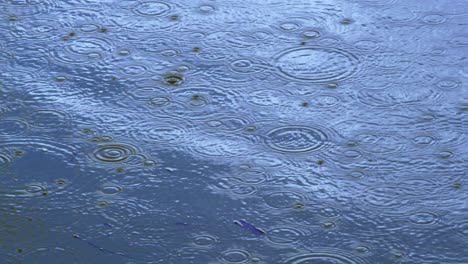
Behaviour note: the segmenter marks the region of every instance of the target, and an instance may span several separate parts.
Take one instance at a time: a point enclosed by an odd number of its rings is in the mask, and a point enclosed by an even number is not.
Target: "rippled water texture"
[[[468,179],[467,92],[468,74],[468,3],[464,0],[264,0],[189,1],[141,0],[5,0],[0,2],[0,263],[164,263],[185,264],[228,263],[434,263],[455,264],[468,263]]]

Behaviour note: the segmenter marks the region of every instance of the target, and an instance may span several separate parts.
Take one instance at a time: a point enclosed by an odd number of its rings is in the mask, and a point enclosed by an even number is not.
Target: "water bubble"
[[[222,122],[217,120],[211,120],[213,121],[208,121],[207,124],[209,127],[216,128],[222,126]]]
[[[96,204],[100,207],[107,207],[111,204],[109,202],[104,200],[100,200],[99,202],[98,200]]]
[[[346,142],[345,145],[345,146],[353,148],[354,147],[355,147],[359,146],[359,142],[354,140],[350,140]]]
[[[305,204],[298,202],[296,203],[294,203],[292,207],[295,209],[303,209],[305,208]]]
[[[58,180],[56,180],[56,185],[62,187],[66,185],[67,183],[67,181],[62,179]]]
[[[448,151],[443,151],[439,153],[439,157],[443,159],[448,159],[453,157],[455,155],[452,152]]]
[[[282,23],[280,26],[281,29],[287,31],[294,31],[299,29],[300,27],[301,26],[293,22],[284,22],[286,23]]]
[[[344,19],[340,20],[340,24],[345,25],[349,25],[355,22],[353,19],[349,18],[342,18]]]
[[[57,76],[53,79],[57,82],[64,82],[68,80],[69,79],[65,76]]]
[[[118,55],[123,56],[129,56],[131,53],[131,51],[127,49],[120,49],[117,53]]]
[[[252,257],[250,260],[251,263],[261,263],[262,261],[262,259],[258,257]]]
[[[394,258],[397,259],[402,259],[406,257],[406,254],[402,252],[394,252],[393,255]]]
[[[46,187],[42,185],[36,184],[32,184],[28,186],[27,185],[26,190],[28,193],[40,195],[46,191]]]
[[[175,57],[179,55],[182,52],[176,49],[164,49],[160,51],[159,54],[166,57]]]
[[[201,5],[200,7],[199,5],[199,10],[203,13],[211,13],[215,11],[216,9],[216,8],[210,5]]]
[[[101,53],[94,52],[92,52],[85,55],[85,57],[87,57],[89,59],[94,60],[98,60],[104,57],[103,56]]]
[[[322,223],[322,228],[325,229],[334,229],[336,226],[337,225],[333,222],[326,222]]]
[[[148,159],[143,162],[143,166],[149,167],[154,166],[157,164],[157,161],[149,159]]]
[[[119,186],[108,185],[101,187],[101,191],[103,194],[110,195],[114,195],[120,193],[123,189],[123,188]]]
[[[369,254],[371,250],[368,246],[363,245],[359,245],[355,247],[354,251],[359,254]]]
[[[183,84],[185,80],[185,79],[182,75],[174,74],[167,74],[169,75],[165,75],[163,79],[164,79],[164,83],[171,86],[179,86]]]
[[[187,64],[183,63],[185,64],[182,64],[176,67],[176,70],[179,72],[188,72],[194,70],[195,67],[193,65]]]
[[[198,235],[193,238],[193,244],[199,247],[210,247],[217,243],[217,238],[211,235],[205,234],[201,234],[203,235]]]
[[[302,33],[302,36],[309,39],[321,37],[319,36],[321,35],[319,31],[315,30],[307,30]]]

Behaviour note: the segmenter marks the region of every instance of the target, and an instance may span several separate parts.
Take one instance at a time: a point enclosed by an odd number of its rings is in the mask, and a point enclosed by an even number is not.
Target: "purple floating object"
[[[254,226],[246,221],[242,219],[243,220],[235,220],[234,223],[249,231],[254,234],[258,236],[266,234],[264,233],[266,232]]]
[[[128,258],[133,259],[133,257],[127,255],[122,253],[116,252],[109,250],[106,249],[99,246],[95,244],[94,243],[82,238],[78,235],[74,234],[73,237],[95,248],[101,251],[112,254],[117,255]]]

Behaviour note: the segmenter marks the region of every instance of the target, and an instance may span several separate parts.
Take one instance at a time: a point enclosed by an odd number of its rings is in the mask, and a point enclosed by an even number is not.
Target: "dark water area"
[[[1,0],[0,9],[0,263],[293,263],[468,263],[468,152],[467,118],[468,102],[468,2],[464,0],[246,0],[242,1],[60,0]]]

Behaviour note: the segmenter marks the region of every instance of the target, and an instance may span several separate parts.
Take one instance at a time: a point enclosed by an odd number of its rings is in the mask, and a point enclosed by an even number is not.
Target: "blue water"
[[[287,263],[291,264],[310,263],[468,263],[468,152],[467,118],[468,102],[468,2],[464,0],[281,0],[245,1],[3,0],[0,4],[0,263]]]

